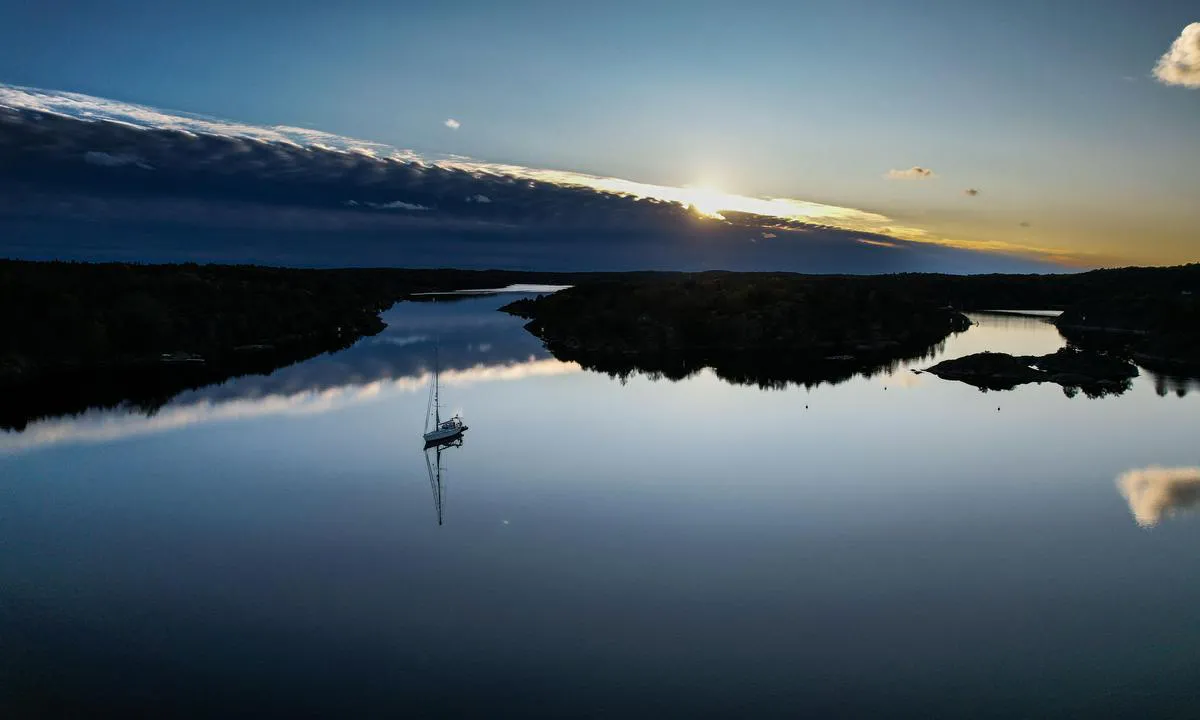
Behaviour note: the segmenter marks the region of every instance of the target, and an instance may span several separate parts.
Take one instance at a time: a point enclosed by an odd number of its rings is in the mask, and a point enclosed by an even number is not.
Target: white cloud
[[[416,156],[407,150],[399,150],[382,144],[358,140],[321,131],[289,126],[256,126],[198,115],[179,113],[77,93],[54,91],[0,84],[0,105],[25,109],[84,120],[102,120],[145,129],[169,129],[191,134],[209,134],[230,137],[238,137],[265,142],[274,142],[300,147],[324,144],[338,151],[345,151],[351,147],[368,150],[373,156],[403,159]]]
[[[370,343],[375,345],[384,344],[402,347],[425,342],[430,339],[428,335],[414,335],[398,337],[385,335],[373,337]]]
[[[483,203],[491,203],[491,200],[488,196],[480,194],[476,194],[465,198],[466,202]]]
[[[884,176],[888,179],[899,180],[913,180],[928,179],[936,177],[935,173],[931,169],[918,166],[914,166],[905,170],[900,170],[892,169]]]
[[[1117,480],[1117,485],[1127,502],[1136,522],[1143,527],[1153,527],[1167,517],[1179,514],[1200,504],[1200,467],[1186,467],[1166,468],[1153,466],[1124,472]]]
[[[448,128],[455,130],[459,129],[461,127],[461,123],[457,120],[453,118],[449,118],[444,121],[444,125]]]
[[[1186,26],[1167,52],[1159,60],[1154,69],[1154,75],[1161,83],[1192,88],[1200,88],[1200,22],[1194,22]]]
[[[877,239],[864,238],[860,237],[859,238],[855,238],[857,242],[867,245],[878,247],[892,248],[896,249],[904,247],[898,243]]]
[[[474,161],[463,162],[447,159],[436,164],[441,167],[463,170],[469,172],[502,175],[570,187],[584,187],[618,195],[641,198],[649,198],[682,204],[692,204],[695,200],[695,188],[657,185],[611,177],[597,176],[577,172],[534,168],[515,165]],[[856,209],[788,198],[769,198],[732,195],[722,197],[722,209],[780,219],[800,221],[832,227],[877,232],[887,232],[879,228],[891,221],[887,216]],[[915,235],[925,232],[918,229],[891,226],[894,231],[904,231]],[[799,230],[795,228],[779,228],[789,230]]]

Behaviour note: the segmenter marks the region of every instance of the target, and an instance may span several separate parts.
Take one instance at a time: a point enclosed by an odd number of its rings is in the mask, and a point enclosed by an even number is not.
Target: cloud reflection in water
[[[1182,467],[1168,468],[1153,466],[1145,468],[1124,472],[1117,480],[1117,486],[1128,502],[1132,514],[1136,522],[1143,527],[1154,527],[1167,517],[1178,515],[1200,505],[1200,467]]]
[[[272,416],[295,416],[321,413],[384,398],[392,394],[427,390],[431,379],[429,372],[418,375],[377,380],[367,383],[268,395],[217,400],[207,399],[168,404],[151,416],[128,410],[109,410],[89,411],[79,416],[38,421],[30,424],[23,432],[0,433],[0,455],[9,455],[68,443],[101,443],[162,432],[200,424]],[[464,369],[446,370],[441,373],[441,384],[460,387],[482,382],[510,381],[531,377],[570,374],[582,370],[578,364],[530,357],[527,361],[496,365],[478,365]]]

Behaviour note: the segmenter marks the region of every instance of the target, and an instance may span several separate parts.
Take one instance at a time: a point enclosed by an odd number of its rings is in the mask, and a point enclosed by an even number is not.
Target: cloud
[[[386,202],[371,202],[369,201],[361,202],[354,200],[348,200],[343,203],[344,206],[352,208],[363,207],[386,210],[430,211],[432,208],[423,205],[397,200]]]
[[[1152,466],[1147,468],[1131,470],[1122,474],[1117,480],[1117,486],[1127,501],[1136,523],[1144,527],[1153,527],[1167,517],[1174,516],[1200,505],[1200,467],[1184,467],[1168,468]]]
[[[385,344],[397,347],[405,347],[411,345],[427,342],[431,337],[427,335],[419,335],[397,336],[384,334],[374,337],[367,341],[370,344]]]
[[[423,205],[396,200],[390,202],[379,204],[373,204],[372,206],[378,209],[398,209],[416,211],[427,211],[432,209]]]
[[[84,161],[90,164],[105,167],[114,167],[135,166],[144,169],[150,170],[152,168],[136,155],[130,154],[111,154],[106,152],[96,151],[89,151],[84,154]]]
[[[1158,61],[1152,73],[1163,84],[1194,88],[1200,88],[1200,22],[1193,22],[1184,28],[1168,50]]]
[[[457,120],[453,118],[449,118],[444,121],[444,125],[448,128],[453,130],[457,130],[461,127],[461,123]]]
[[[964,190],[964,194],[967,196],[972,197],[978,196],[980,194],[980,190],[973,188],[969,188]]]
[[[500,267],[647,269],[803,269],[826,272],[890,272],[912,270],[955,272],[1034,272],[1041,250],[993,241],[982,243],[946,239],[869,211],[790,198],[754,197],[563,171],[445,157],[429,158],[385,145],[289,126],[259,127],[167,112],[88,96],[0,85],[0,181],[20,180],[15,193],[0,194],[0,216],[135,223],[168,222],[195,233],[188,244],[208,261],[311,263],[321,241],[276,250],[296,230],[361,232],[357,245],[346,238],[340,249],[354,253],[390,233],[390,251],[381,244],[353,262],[393,263],[401,251],[409,261],[446,262],[431,255],[454,247],[481,266]],[[253,255],[218,253],[201,228],[253,229]],[[922,245],[900,266],[893,252],[867,257],[855,248],[860,237]],[[744,254],[745,236],[780,233],[769,253]],[[153,178],[123,168],[133,159],[155,169]],[[54,252],[27,234],[22,246],[43,254]],[[138,255],[125,240],[113,240],[123,259]],[[190,258],[177,253],[156,255],[162,262]],[[224,247],[250,247],[229,235]],[[0,243],[0,254],[11,253],[12,243]],[[708,213],[691,212],[699,200]],[[100,162],[79,162],[91,152]]]
[[[914,166],[906,170],[897,170],[895,169],[889,170],[885,177],[894,180],[911,180],[930,179],[936,177],[935,173],[931,169],[918,166]]]
[[[397,158],[413,158],[411,151],[401,150],[382,144],[359,140],[311,129],[286,126],[257,126],[194,115],[177,114],[149,107],[82,94],[0,84],[0,107],[17,108],[46,115],[100,123],[115,123],[130,128],[171,132],[198,138],[205,135],[243,138],[264,143],[277,143],[298,148],[320,144],[337,149],[361,148],[367,149],[378,156],[389,156]]]
[[[860,237],[855,240],[862,244],[876,247],[880,247],[898,249],[904,247],[898,243],[886,240],[876,238],[874,239]]]

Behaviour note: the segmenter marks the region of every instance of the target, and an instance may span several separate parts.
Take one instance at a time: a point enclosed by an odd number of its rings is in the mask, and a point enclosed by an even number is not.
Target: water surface
[[[1200,406],[1189,382],[1142,375],[1124,395],[1090,400],[1048,384],[990,393],[909,370],[985,349],[1032,356],[1055,351],[1064,341],[1045,319],[986,314],[927,359],[873,377],[782,391],[730,385],[705,372],[679,382],[611,378],[556,361],[511,317],[493,311],[510,296],[402,304],[387,312],[388,330],[341,353],[181,395],[153,415],[108,410],[42,421],[0,439],[0,708],[31,713],[163,712],[226,715],[228,710],[347,716],[824,715],[983,717],[1189,714],[1193,711],[1200,523],[1187,509],[1200,499],[1200,454],[1194,441]],[[446,409],[462,411],[470,427],[463,445],[443,452],[443,524],[439,526],[420,439],[434,340],[440,344]]]

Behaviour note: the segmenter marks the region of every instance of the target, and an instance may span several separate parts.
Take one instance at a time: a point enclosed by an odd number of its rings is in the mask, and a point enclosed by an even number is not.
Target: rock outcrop
[[[1128,389],[1131,379],[1138,375],[1138,368],[1127,360],[1100,352],[1073,348],[1063,348],[1055,353],[1041,356],[1015,356],[1003,353],[983,352],[941,362],[925,371],[944,379],[961,381],[986,390],[1008,390],[1027,383],[1053,382],[1069,389],[1080,389],[1090,395],[1118,394]]]

